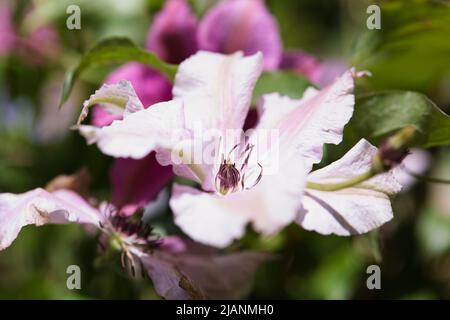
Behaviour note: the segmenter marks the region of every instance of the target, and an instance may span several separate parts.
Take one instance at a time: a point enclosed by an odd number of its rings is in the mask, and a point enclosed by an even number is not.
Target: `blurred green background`
[[[70,174],[85,166],[92,176],[92,193],[102,199],[108,199],[110,193],[108,171],[111,160],[92,146],[87,146],[78,134],[69,130],[84,99],[97,88],[107,70],[86,76],[77,85],[69,102],[61,112],[57,108],[64,72],[76,63],[83,53],[97,41],[108,36],[126,36],[143,46],[152,17],[163,5],[163,1],[139,0],[116,1],[108,0],[72,0],[22,1],[15,1],[14,21],[18,30],[25,35],[40,26],[50,24],[56,27],[59,47],[54,55],[44,54],[43,61],[32,61],[25,52],[0,57],[0,192],[23,192],[43,185],[59,174]],[[319,235],[292,225],[276,236],[262,239],[250,231],[245,239],[235,244],[232,249],[245,248],[263,249],[276,252],[280,258],[259,270],[250,298],[327,299],[373,298],[402,299],[425,299],[450,298],[450,186],[421,183],[414,184],[412,189],[397,196],[394,201],[395,218],[379,230],[368,235],[346,238]],[[374,73],[358,90],[408,89],[423,92],[448,113],[450,106],[450,4],[446,1],[438,1],[282,0],[267,0],[267,5],[278,21],[285,48],[304,50],[323,59],[337,59]],[[26,227],[10,248],[0,253],[0,299],[26,298],[59,299],[158,298],[147,279],[133,279],[126,275],[114,259],[102,260],[97,257],[96,240],[78,226],[64,226]],[[429,175],[450,178],[450,148],[430,149],[433,157]],[[382,29],[369,31],[366,27],[367,5],[378,3],[382,9]],[[71,291],[66,288],[66,267],[73,263],[82,268],[82,289]],[[80,5],[83,24],[81,30],[67,30],[66,25],[66,7],[71,4]],[[366,289],[366,267],[372,264],[380,265],[382,272],[382,290]],[[216,1],[210,0],[189,1],[199,16]],[[155,225],[162,230],[167,226],[170,216],[169,211]]]

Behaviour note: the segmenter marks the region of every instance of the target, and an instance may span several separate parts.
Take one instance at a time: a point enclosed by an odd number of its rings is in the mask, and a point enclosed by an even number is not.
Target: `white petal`
[[[263,171],[263,176],[258,184],[253,188],[247,191],[243,192],[242,197],[246,206],[252,210],[252,223],[255,230],[266,235],[270,235],[279,231],[284,227],[294,221],[298,212],[301,207],[301,200],[303,196],[307,172],[303,159],[290,148],[285,150],[280,150],[280,154],[270,152],[267,156],[275,158],[278,164],[271,168],[271,172]],[[262,158],[263,163],[266,163]]]
[[[240,191],[224,196],[220,196],[213,194],[199,191],[190,187],[180,186],[174,186],[173,193],[170,205],[175,215],[175,223],[187,234],[196,241],[216,247],[224,247],[232,243],[234,239],[240,238],[244,235],[246,223],[251,222],[256,231],[268,235],[275,233],[285,226],[294,221],[300,208],[304,187],[306,172],[300,157],[289,157],[285,154],[286,161],[279,162],[279,170],[270,174],[264,174],[260,182],[250,190]]]
[[[185,105],[186,117],[186,125],[189,129],[193,129],[196,123],[202,125],[204,129],[214,128],[218,130],[227,129],[242,129],[251,101],[253,88],[262,70],[262,55],[258,53],[244,58],[240,53],[229,55],[200,51],[180,64],[176,77],[173,92],[174,97],[182,99]]]
[[[115,84],[105,84],[93,94],[83,104],[83,108],[76,124],[80,125],[82,121],[86,118],[90,107],[97,104],[104,108],[108,112],[112,114],[123,115],[124,117],[130,114],[144,109],[144,107],[136,94],[134,89],[129,81],[123,80]]]
[[[184,126],[183,115],[183,108],[182,103],[178,100],[171,100],[173,101],[159,103],[154,105],[147,109],[130,114],[122,120],[116,120],[109,126],[99,128],[97,127],[82,125],[78,128],[80,132],[86,139],[89,144],[96,143],[100,150],[105,154],[116,157],[128,157],[136,159],[140,159],[159,147],[164,148],[170,148],[175,143],[174,139],[176,130],[182,130]]]
[[[388,172],[376,176],[359,185],[337,191],[329,192],[307,189],[303,201],[303,208],[297,218],[297,222],[307,230],[313,230],[323,234],[351,235],[364,233],[380,226],[391,219],[393,215],[389,195],[400,191],[401,187],[396,181],[392,172]],[[339,160],[322,169],[312,172],[308,177],[308,181],[319,183],[338,183],[370,170],[373,157],[378,150],[366,140],[362,140]]]
[[[354,86],[354,77],[359,76],[353,70],[349,70],[327,87],[319,91],[312,89],[307,90],[301,100],[294,100],[276,95],[271,95],[264,97],[263,104],[259,109],[263,112],[262,117],[261,126],[277,127],[280,131],[280,138],[288,141],[291,146],[296,148],[305,159],[307,166],[311,168],[312,164],[320,162],[323,154],[323,148],[324,144],[338,144],[342,141],[343,129],[350,119],[353,113],[354,105],[354,95],[352,94]]]
[[[172,168],[175,175],[183,177],[187,179],[192,180],[201,184],[205,181],[206,176],[212,172],[212,166],[206,161],[202,161],[202,154],[195,154],[194,148],[198,142],[197,146],[201,146],[203,141],[187,138],[177,143],[176,142],[171,150],[158,149],[156,156],[157,161],[163,166],[172,165]],[[210,191],[212,187],[202,189]],[[205,149],[202,148],[197,148],[201,151]]]
[[[101,219],[99,211],[92,207],[78,195],[71,191],[65,190],[60,190],[50,193],[42,189],[36,189],[23,194],[14,194],[6,193],[0,194],[0,251],[9,246],[15,239],[23,226],[33,224],[38,226],[50,223],[63,224],[63,223],[74,222],[82,224],[93,224],[98,226]]]
[[[190,187],[174,184],[172,191],[172,197],[170,201],[170,205],[175,215],[175,222],[188,236],[197,241],[209,245],[217,247],[225,247],[230,244],[235,239],[242,237],[245,231],[245,227],[249,220],[249,214],[239,201],[239,194],[235,194],[225,197],[200,191]]]
[[[300,212],[297,221],[301,226],[307,230],[315,231],[324,235],[333,234],[344,236],[365,233],[382,225],[392,219],[393,215],[389,197],[384,193],[362,188],[351,188],[333,192],[325,192],[313,190],[307,190],[303,200],[303,208]]]
[[[312,87],[308,87],[305,91],[302,98],[298,100],[296,99],[292,99],[287,96],[282,96],[278,93],[272,93],[264,95],[258,99],[257,108],[259,119],[257,126],[257,128],[271,129],[272,128],[279,128],[281,125],[281,120],[285,119],[285,116],[294,110],[300,107],[302,101],[311,97],[317,94],[318,90],[317,90]]]

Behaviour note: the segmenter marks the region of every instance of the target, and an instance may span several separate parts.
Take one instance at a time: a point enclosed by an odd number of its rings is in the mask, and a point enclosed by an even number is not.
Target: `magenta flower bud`
[[[207,12],[199,27],[198,40],[200,49],[216,52],[227,53],[233,53],[237,51],[243,51],[245,55],[250,55],[259,51],[263,53],[264,61],[264,67],[267,69],[274,69],[278,68],[281,58],[282,52],[282,45],[276,21],[265,6],[264,1],[260,0],[231,0],[224,1],[213,7]]]
[[[197,51],[197,42],[196,38],[197,28],[197,20],[185,0],[168,0],[162,10],[156,15],[147,40],[146,47],[151,51],[155,52],[162,59],[170,63],[178,64]]]

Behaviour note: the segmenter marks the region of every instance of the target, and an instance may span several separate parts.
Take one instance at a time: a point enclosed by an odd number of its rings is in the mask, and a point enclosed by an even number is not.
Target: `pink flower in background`
[[[320,63],[317,58],[304,52],[300,51],[292,51],[284,53],[280,65],[280,69],[292,70],[300,74],[306,75],[309,79],[314,78],[317,71],[320,67]]]
[[[150,29],[146,43],[146,48],[168,62],[178,64],[200,49],[224,53],[232,53],[241,50],[246,56],[262,51],[264,68],[271,70],[281,68],[294,70],[308,77],[312,81],[321,85],[330,83],[337,76],[345,69],[334,70],[333,75],[322,80],[320,63],[314,58],[305,54],[301,55],[294,54],[295,64],[289,65],[282,53],[282,44],[276,20],[266,8],[263,0],[232,0],[222,1],[208,10],[199,22],[185,0],[168,0],[161,11],[156,15]],[[113,203],[122,208],[129,207],[129,213],[151,201],[173,176],[170,169],[161,167],[154,159],[152,154],[143,160],[116,159],[111,172],[113,189]],[[172,87],[164,76],[148,67],[137,63],[129,63],[116,70],[104,82],[111,85],[121,80],[129,80],[145,108],[157,102],[170,100]],[[97,126],[109,125],[113,120],[122,118],[120,114],[111,114],[100,107],[94,107],[92,123]],[[133,193],[130,188],[119,185],[123,183],[140,189]],[[151,176],[156,179],[146,179]]]
[[[423,175],[429,168],[430,164],[432,160],[431,154],[427,151],[422,149],[413,148],[403,161],[401,165],[395,172],[396,178],[403,187],[402,191],[406,191],[410,189],[418,180],[411,174]]]
[[[242,129],[249,110],[254,86],[263,68],[263,59],[260,53],[246,57],[239,53],[228,55],[200,51],[180,64],[174,83],[173,100],[156,104],[146,110],[139,102],[130,84],[124,81],[114,85],[104,85],[85,104],[79,123],[85,118],[92,101],[124,101],[117,111],[123,113],[124,118],[104,127],[80,125],[79,130],[89,144],[95,143],[107,155],[140,159],[155,151],[157,160],[164,165],[172,165],[176,174],[200,183],[201,190],[189,186],[174,184],[170,203],[177,225],[194,240],[213,246],[224,247],[244,235],[247,224],[251,223],[255,230],[266,235],[273,234],[294,220],[308,229],[327,234],[332,233],[343,235],[364,233],[381,225],[393,217],[388,194],[398,193],[399,187],[391,173],[382,174],[357,186],[334,192],[327,192],[305,189],[306,181],[332,183],[348,179],[370,169],[377,149],[363,139],[345,157],[325,168],[311,173],[313,164],[321,162],[324,144],[337,144],[341,142],[344,127],[352,116],[354,105],[354,78],[362,75],[352,70],[347,71],[331,84],[320,91],[309,87],[301,100],[294,100],[275,93],[263,96],[258,105],[259,121],[250,136],[227,137],[228,130]],[[193,160],[192,151],[197,143],[206,148],[203,136],[209,130],[215,130],[213,149],[212,164],[205,159]],[[259,138],[271,129],[279,133],[279,140],[260,146]],[[184,133],[181,141],[172,135],[179,129]],[[200,125],[202,131],[199,138],[195,129]],[[270,163],[279,164],[274,170]]]
[[[307,53],[300,51],[289,51],[291,52],[284,53],[280,65],[280,69],[291,70],[307,77],[311,82],[320,87],[324,87],[333,81],[336,77],[344,72],[347,68],[347,64],[343,61],[337,60],[338,59],[332,60],[320,61],[315,57]]]
[[[43,64],[48,62],[57,57],[61,51],[59,34],[55,27],[47,24],[48,25],[43,25],[31,30],[29,34],[20,41],[22,52],[25,58],[29,63],[36,64]]]
[[[22,194],[14,194],[6,193],[0,194],[0,251],[10,246],[24,226],[29,225],[61,224],[74,223],[93,227],[100,232],[99,242],[105,245],[110,245],[121,253],[122,266],[128,269],[134,276],[139,274],[139,271],[146,272],[151,279],[158,294],[167,299],[233,299],[242,298],[251,288],[253,276],[260,265],[271,258],[269,254],[250,251],[219,255],[209,248],[175,237],[158,238],[138,216],[128,217],[120,216],[112,205],[106,204],[95,207],[73,191],[62,189],[48,192],[43,189],[36,189]]]
[[[207,12],[200,23],[198,35],[198,43],[201,50],[230,54],[241,50],[246,55],[251,55],[260,52],[263,54],[264,60],[263,64],[265,69],[278,69],[282,54],[282,45],[276,20],[270,13],[265,6],[263,0],[229,0],[227,1],[222,1]]]
[[[41,25],[31,30],[26,35],[22,35],[16,30],[20,30],[20,26],[15,26],[13,22],[13,18],[15,6],[13,2],[8,3],[8,1],[0,0],[0,56],[6,56],[15,51],[22,55],[28,63],[37,64],[41,64],[58,55],[60,51],[59,36],[56,30],[53,26],[47,24]]]
[[[155,53],[162,59],[170,63],[178,64],[198,50],[197,37],[198,24],[197,19],[188,5],[185,0],[168,0],[163,8],[155,17],[146,42],[146,47]]]
[[[5,56],[9,54],[14,47],[15,35],[12,18],[12,10],[8,2],[4,1],[0,1],[0,56]]]

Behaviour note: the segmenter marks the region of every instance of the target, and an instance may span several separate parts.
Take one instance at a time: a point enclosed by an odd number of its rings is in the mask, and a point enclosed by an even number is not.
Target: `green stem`
[[[371,178],[378,173],[375,170],[371,169],[370,170],[360,175],[353,177],[350,179],[342,182],[329,184],[316,183],[312,182],[307,182],[307,188],[310,189],[318,190],[323,191],[336,191],[354,186],[363,182]]]

